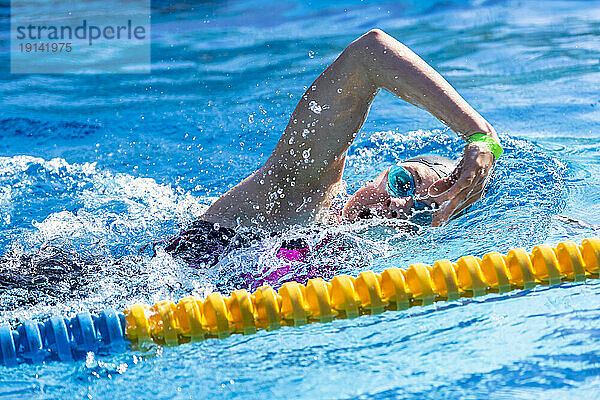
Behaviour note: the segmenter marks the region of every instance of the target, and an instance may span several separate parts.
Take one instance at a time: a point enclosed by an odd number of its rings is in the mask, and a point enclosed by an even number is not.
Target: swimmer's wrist
[[[476,133],[483,134],[490,137],[499,143],[500,141],[495,129],[491,124],[484,119],[474,121],[467,127],[463,128],[464,130],[460,131],[459,136],[464,140],[468,142],[470,137]]]
[[[481,143],[485,145],[489,150],[493,154],[496,161],[501,157],[504,151],[498,140],[497,135],[495,138],[490,135],[485,134],[480,132],[470,134],[466,140],[468,144],[475,143]]]

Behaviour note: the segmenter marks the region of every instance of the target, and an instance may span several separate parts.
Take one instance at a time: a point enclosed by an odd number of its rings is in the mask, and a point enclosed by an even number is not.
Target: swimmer
[[[341,54],[310,86],[297,105],[277,145],[263,166],[224,194],[208,208],[201,218],[166,247],[167,251],[182,254],[195,250],[224,249],[240,227],[259,227],[264,230],[277,231],[289,225],[307,225],[328,220],[333,199],[341,186],[347,151],[364,123],[373,99],[382,87],[403,100],[426,109],[466,141],[462,158],[458,163],[442,157],[417,157],[387,168],[349,197],[341,212],[340,220],[350,222],[373,216],[397,219],[405,219],[424,209],[434,210],[430,224],[438,227],[480,199],[496,160],[502,151],[496,131],[480,114],[471,107],[441,75],[407,47],[380,30],[374,29],[355,40]],[[199,239],[205,240],[199,249]]]
[[[244,227],[280,232],[284,227],[296,224],[307,225],[330,220],[353,221],[374,216],[398,220],[412,218],[424,210],[433,210],[431,225],[439,226],[479,199],[501,149],[494,128],[478,113],[432,68],[408,48],[380,30],[372,30],[351,43],[333,63],[319,76],[302,97],[273,152],[263,166],[219,198],[201,217],[165,246],[165,250],[195,266],[212,266],[218,262],[221,255],[254,239],[239,230]],[[348,198],[338,218],[330,218],[332,201],[341,186],[347,150],[356,137],[367,115],[372,101],[382,87],[409,103],[423,107],[467,141],[462,159],[458,162],[441,157],[421,156],[390,166]],[[106,260],[87,258],[62,248],[43,247],[33,255],[6,254],[0,258],[0,295],[6,297],[6,291],[16,289],[20,295],[0,306],[9,308],[21,303],[34,303],[41,292],[60,298],[87,294],[86,283],[91,282]],[[276,284],[282,276],[289,273],[286,264],[306,257],[308,250],[305,241],[286,241],[277,254],[283,266],[261,280],[235,275],[232,279],[241,279],[234,287],[253,287],[265,283]],[[320,276],[333,272],[332,267],[326,270],[308,269],[304,278]],[[329,238],[318,245],[325,247],[336,238]],[[113,269],[123,262],[115,262]]]

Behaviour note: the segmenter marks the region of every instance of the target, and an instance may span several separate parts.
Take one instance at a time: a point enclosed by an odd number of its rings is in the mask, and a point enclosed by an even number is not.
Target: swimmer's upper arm
[[[329,180],[328,175],[341,174],[344,163],[345,153],[356,137],[367,115],[369,105],[377,91],[361,77],[360,63],[356,62],[354,51],[350,45],[313,83],[299,101],[286,127],[269,160],[273,165],[278,164],[284,167],[287,171],[305,179],[316,180],[320,179]]]

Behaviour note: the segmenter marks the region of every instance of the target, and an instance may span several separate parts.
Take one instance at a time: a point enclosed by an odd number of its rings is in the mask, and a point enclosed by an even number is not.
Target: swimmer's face
[[[415,192],[414,196],[404,197],[395,197],[390,195],[387,188],[388,176],[389,168],[380,173],[374,180],[368,183],[351,196],[345,205],[342,212],[343,217],[352,222],[362,218],[369,218],[375,216],[391,218],[407,219],[412,213],[415,199],[430,206],[433,204],[427,193],[429,186],[439,179],[438,175],[429,167],[419,162],[407,162],[400,164],[413,176],[415,183]]]

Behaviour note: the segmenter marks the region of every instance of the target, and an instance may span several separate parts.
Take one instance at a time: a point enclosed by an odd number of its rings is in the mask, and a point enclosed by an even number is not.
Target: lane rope
[[[27,320],[15,329],[7,324],[0,325],[0,365],[15,366],[21,363],[38,363],[55,360],[70,361],[85,358],[88,352],[102,354],[124,352],[128,347],[137,348],[147,343],[171,346],[201,341],[207,338],[225,338],[235,333],[249,335],[261,329],[272,330],[285,326],[298,326],[315,322],[325,323],[340,318],[354,318],[360,315],[404,310],[412,306],[426,306],[438,301],[452,301],[464,297],[482,296],[491,293],[507,293],[516,289],[530,289],[538,285],[557,285],[563,282],[583,282],[587,279],[598,279],[600,271],[600,238],[587,238],[579,245],[571,241],[561,242],[554,248],[544,244],[534,247],[530,253],[521,248],[511,250],[505,255],[495,252],[486,253],[481,259],[470,255],[461,257],[455,262],[440,260],[430,265],[419,263],[410,265],[407,269],[389,268],[378,274],[371,271],[362,272],[356,277],[337,275],[327,282],[320,278],[311,279],[304,285],[294,282],[285,282],[278,291],[267,285],[261,286],[253,294],[243,289],[234,291],[226,298],[218,292],[211,293],[204,300],[193,296],[184,297],[176,303],[165,299],[152,305],[133,304],[121,312],[112,309],[101,311],[96,316],[84,311],[70,318],[54,316],[42,322]]]

